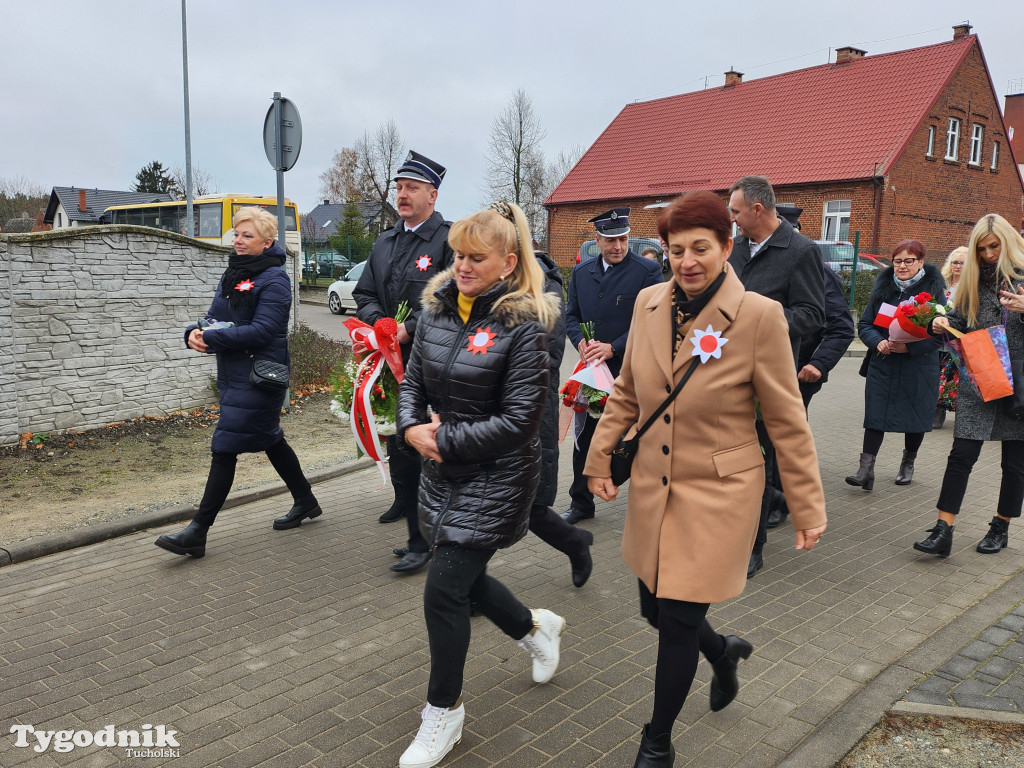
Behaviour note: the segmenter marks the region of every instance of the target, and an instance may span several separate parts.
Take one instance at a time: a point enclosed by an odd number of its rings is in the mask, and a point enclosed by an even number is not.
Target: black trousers
[[[428,544],[420,531],[419,524],[417,496],[421,471],[421,458],[417,452],[396,436],[392,435],[387,437],[387,444],[391,480],[395,493],[395,499],[402,507],[407,524],[408,536],[407,546],[411,552],[426,553],[429,549]]]
[[[938,510],[957,515],[960,511],[971,471],[979,456],[984,441],[961,438],[954,438],[943,479],[937,506]],[[1001,442],[1002,455],[1001,460],[1002,475],[996,513],[1004,518],[1016,518],[1021,516],[1021,509],[1024,502],[1024,441],[1008,440]]]
[[[428,635],[431,661],[427,700],[433,706],[448,708],[455,704],[462,692],[464,668],[470,641],[470,602],[476,604],[482,614],[498,626],[504,633],[518,641],[532,630],[533,622],[530,610],[517,600],[506,587],[486,574],[486,566],[496,550],[472,549],[452,544],[442,544],[436,547],[427,575],[424,593],[424,611]]]
[[[586,416],[584,427],[577,440],[578,448],[574,444],[573,457],[573,479],[569,492],[572,500],[571,506],[585,514],[593,514],[595,510],[594,495],[588,490],[587,479],[583,473],[592,438],[597,424],[597,419]]]
[[[193,519],[196,523],[208,527],[213,524],[229,493],[233,483],[237,461],[237,454],[213,452],[207,483],[198,511]],[[268,448],[265,452],[272,465],[287,486],[296,504],[303,503],[313,496],[310,484],[304,476],[298,457],[283,437],[279,442]]]
[[[771,506],[771,502],[775,495],[773,483],[777,475],[776,452],[763,422],[759,420],[754,423],[758,439],[764,454],[765,467],[765,486],[762,498],[758,528],[753,549],[754,552],[760,553],[767,540],[767,520]]]
[[[882,444],[885,433],[879,430],[869,429],[865,429],[862,447],[862,452],[876,456]],[[925,433],[921,432],[917,433],[909,433],[904,433],[904,446],[905,450],[912,453],[916,453],[922,445]]]
[[[529,530],[550,546],[570,556],[579,553],[586,548],[583,531],[575,526],[568,523],[549,506],[536,504],[531,507],[529,522]]]

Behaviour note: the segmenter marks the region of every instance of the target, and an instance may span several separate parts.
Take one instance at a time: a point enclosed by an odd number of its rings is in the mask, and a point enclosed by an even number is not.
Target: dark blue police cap
[[[588,221],[594,223],[596,231],[600,235],[608,237],[615,237],[626,234],[630,231],[629,219],[630,207],[623,207],[621,208],[614,208],[598,215]]]
[[[403,179],[411,179],[432,184],[435,188],[439,188],[446,173],[445,167],[414,151],[410,151],[405,160],[396,173],[393,180]]]

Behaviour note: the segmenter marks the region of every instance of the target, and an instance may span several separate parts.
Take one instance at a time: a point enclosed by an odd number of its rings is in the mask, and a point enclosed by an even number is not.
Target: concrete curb
[[[792,751],[776,768],[830,768],[836,766],[889,711],[905,714],[924,714],[921,709],[928,706],[927,714],[981,720],[1017,723],[1006,717],[1021,717],[1010,713],[952,707],[940,707],[899,701],[903,696],[926,675],[931,673],[964,646],[988,628],[1019,603],[1024,585],[1024,569],[971,608],[962,613],[871,680]]]
[[[190,519],[196,510],[195,505],[190,505],[148,512],[123,519],[82,527],[63,533],[12,543],[0,548],[0,567],[23,562],[55,553],[89,545],[154,527]],[[224,505],[224,509],[238,506],[285,493],[288,489],[280,481],[230,496]],[[310,473],[306,478],[313,485],[372,466],[373,462],[368,457]]]
[[[1017,713],[949,706],[942,706],[902,701],[895,703],[889,712],[894,714],[974,720],[979,720],[1024,726],[1024,715]]]

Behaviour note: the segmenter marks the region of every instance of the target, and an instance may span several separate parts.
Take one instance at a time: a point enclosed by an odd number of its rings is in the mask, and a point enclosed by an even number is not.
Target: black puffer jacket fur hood
[[[527,533],[529,509],[538,484],[541,454],[538,434],[548,393],[549,365],[546,328],[538,321],[535,306],[528,299],[513,299],[494,305],[508,290],[502,282],[477,298],[468,323],[463,323],[457,311],[457,290],[451,269],[432,279],[423,295],[423,308],[399,399],[397,425],[400,435],[410,426],[430,422],[429,409],[441,417],[436,436],[442,463],[424,459],[418,498],[421,530],[430,544],[453,543],[473,548],[492,549],[509,547]],[[557,303],[557,298],[546,293],[543,300]]]

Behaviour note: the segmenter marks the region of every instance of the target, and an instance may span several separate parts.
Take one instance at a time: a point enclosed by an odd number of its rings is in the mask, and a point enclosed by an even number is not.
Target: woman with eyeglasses
[[[868,349],[865,395],[864,436],[858,471],[844,480],[869,492],[873,489],[875,460],[886,432],[904,433],[904,449],[901,464],[895,479],[896,486],[911,484],[917,454],[926,432],[931,431],[934,417],[934,405],[937,400],[939,367],[938,353],[941,343],[936,338],[907,343],[890,340],[886,329],[874,324],[883,303],[895,306],[922,293],[941,298],[945,296],[945,282],[938,267],[925,262],[925,246],[918,240],[902,240],[894,249],[891,256],[893,267],[882,271],[876,281],[858,325],[858,335]]]
[[[989,554],[997,553],[1008,545],[1008,527],[1011,520],[1020,517],[1024,498],[1024,421],[1016,418],[1010,409],[1012,397],[984,402],[971,386],[965,386],[958,396],[958,416],[954,428],[954,438],[937,503],[938,519],[928,538],[913,544],[915,550],[944,557],[950,554],[953,533],[971,471],[985,441],[999,441],[1002,452],[1002,474],[996,513],[990,522],[989,531],[976,547],[978,553]],[[931,333],[944,334],[951,328],[964,332],[1005,324],[1009,353],[1012,361],[1018,362],[1024,354],[1024,240],[1004,218],[991,213],[979,221],[972,232],[961,278],[953,299],[953,308],[947,316],[932,321]]]
[[[959,370],[952,356],[943,349],[940,353],[940,366],[939,395],[932,429],[942,429],[947,412],[956,412],[956,399],[959,386]],[[953,250],[947,258],[941,270],[943,277],[947,284],[946,297],[947,304],[951,302],[962,272],[965,259],[968,249],[964,245]]]

